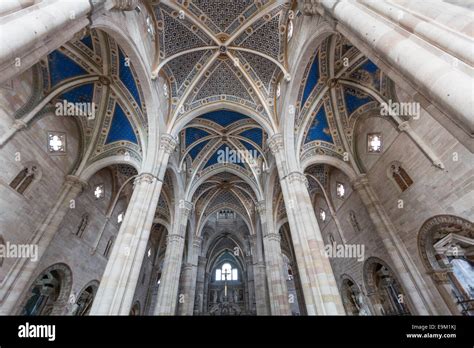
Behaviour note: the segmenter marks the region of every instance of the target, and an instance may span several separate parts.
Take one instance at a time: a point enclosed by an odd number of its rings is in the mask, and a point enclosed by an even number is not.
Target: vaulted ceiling
[[[283,76],[287,75],[286,62],[287,24],[290,1],[247,0],[223,2],[215,0],[197,1],[177,1],[166,0],[152,2],[159,35],[159,55],[160,62],[154,72],[155,76],[164,71],[170,85],[174,121],[186,112],[210,104],[224,101],[238,104],[247,108],[269,122],[273,116],[272,106],[276,83]]]

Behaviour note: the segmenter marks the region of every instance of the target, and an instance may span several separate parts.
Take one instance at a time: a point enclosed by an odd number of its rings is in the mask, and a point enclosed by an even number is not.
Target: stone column
[[[358,193],[365,206],[378,234],[382,241],[388,253],[406,294],[411,298],[413,307],[418,315],[433,315],[437,314],[433,301],[430,297],[431,292],[404,245],[384,209],[370,185],[366,176],[362,175],[352,183],[354,191]]]
[[[7,80],[29,68],[43,57],[72,39],[75,34],[90,24],[90,15],[95,11],[95,7],[100,7],[106,0],[100,0],[96,1],[93,8],[91,0],[55,1],[48,0],[31,6],[26,10],[12,15],[12,19],[0,24],[0,83]]]
[[[268,315],[270,312],[268,304],[268,295],[266,279],[266,275],[265,264],[263,258],[263,252],[259,246],[258,236],[254,234],[255,235],[251,235],[251,252],[253,260],[253,273],[254,277],[255,293],[256,311],[257,315]],[[258,227],[257,229],[257,233],[261,234]]]
[[[248,295],[248,309],[250,313],[256,313],[255,298],[255,284],[254,279],[253,268],[252,257],[250,256],[246,256],[245,258],[247,273]]]
[[[138,280],[140,270],[145,253],[163,181],[148,173],[142,173],[136,178],[134,183],[135,187],[124,218],[114,245],[91,310],[91,315],[128,315],[132,304],[134,294]]]
[[[202,314],[203,312],[204,298],[204,287],[205,269],[207,261],[207,258],[199,256],[198,259],[196,288],[195,293],[195,303],[197,304],[196,309],[193,314]]]
[[[158,295],[157,304],[155,310],[155,315],[176,315],[178,295],[179,279],[183,257],[185,235],[188,218],[192,208],[192,202],[180,201],[175,208],[176,212],[172,230],[167,239],[167,246],[164,260],[162,276]]]
[[[276,134],[268,140],[268,144],[276,160],[283,195],[290,227],[291,234],[303,292],[308,315],[329,315],[344,314],[342,302],[329,260],[324,253],[324,243],[322,237],[307,188],[307,180],[304,174],[296,171],[289,172],[283,145],[283,138],[281,134]]]
[[[455,7],[441,1],[416,1],[416,6],[409,3],[394,4],[383,1],[357,1],[313,0],[315,10],[330,21],[334,22],[335,29],[340,32],[386,72],[389,77],[402,87],[418,101],[429,105],[428,112],[441,121],[443,117],[436,117],[441,109],[445,119],[451,119],[455,125],[448,128],[459,139],[470,135],[474,129],[474,118],[472,112],[467,112],[474,109],[474,101],[469,92],[472,88],[472,41],[465,32],[448,27],[441,22],[449,18],[453,24],[460,19],[460,14],[463,10],[452,11]],[[474,21],[471,15],[470,19],[462,18],[464,28],[472,28]],[[424,13],[429,13],[432,18],[427,18]],[[433,21],[433,17],[442,19]],[[409,7],[416,7],[415,11]]]
[[[266,204],[265,201],[258,202],[257,209],[259,215],[263,233],[263,241],[266,270],[270,309],[272,315],[290,315],[291,311],[289,303],[288,291],[286,281],[286,277],[283,271],[283,260],[281,254],[280,236],[275,230],[274,231],[270,212],[267,213]]]
[[[82,191],[87,187],[87,183],[83,181],[77,176],[69,175],[65,179],[58,198],[45,219],[36,230],[31,239],[26,243],[38,246],[38,260],[40,260],[58,230],[61,223],[69,210],[75,208],[75,200]],[[39,262],[32,262],[26,258],[17,258],[12,268],[7,275],[2,284],[0,290],[0,315],[14,314],[15,306],[19,300],[23,292],[27,290],[27,286],[33,276]]]
[[[135,180],[133,193],[127,208],[126,213],[113,247],[112,251],[91,309],[91,315],[129,315],[140,271],[145,254],[162,186],[163,180],[170,155],[177,143],[171,135],[163,134],[160,140],[160,147],[157,154],[156,167],[157,176],[147,173],[141,173]]]
[[[180,304],[179,309],[179,315],[193,315],[195,297],[198,267],[198,259],[200,255],[201,250],[202,238],[194,236],[191,253],[189,259],[189,263],[183,265],[183,287],[184,303]]]

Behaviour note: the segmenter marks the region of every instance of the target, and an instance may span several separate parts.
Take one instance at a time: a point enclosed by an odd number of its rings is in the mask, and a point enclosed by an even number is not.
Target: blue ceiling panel
[[[316,140],[325,141],[333,144],[333,139],[330,133],[330,129],[329,128],[325,111],[324,106],[321,106],[314,119],[309,129],[305,140],[305,144],[312,141],[318,141]]]
[[[88,84],[85,84],[74,88],[60,95],[59,98],[71,103],[92,103],[93,100],[94,86],[93,82]]]
[[[232,148],[228,145],[226,144],[222,144],[211,156],[208,161],[204,167],[205,168],[218,163],[218,161],[221,151],[226,151],[226,148],[229,148],[229,152]]]
[[[87,36],[80,40],[80,41],[93,51],[93,44],[91,35],[89,35]]]
[[[117,141],[128,141],[137,144],[137,139],[134,131],[128,119],[120,105],[117,103],[115,107],[115,111],[109,131],[107,138],[106,143],[107,144]]]
[[[241,143],[245,146],[247,150],[251,151],[252,157],[256,152],[257,158],[260,154],[260,153],[251,143],[244,141],[241,140]]]
[[[319,80],[319,52],[314,58],[307,79],[304,90],[301,104],[304,105],[305,103],[316,86]]]
[[[373,99],[368,96],[364,97],[359,97],[350,92],[346,89],[344,91],[344,97],[348,115],[350,115],[356,110],[363,105],[368,103],[373,100]]]
[[[51,87],[54,87],[60,83],[64,80],[75,77],[88,74],[85,70],[73,60],[57,50],[48,55],[48,60],[50,76],[51,83]]]
[[[141,101],[137,85],[130,66],[126,66],[126,58],[121,49],[119,49],[119,77],[122,82],[130,92],[133,97],[137,103],[141,108],[142,106]]]
[[[368,59],[365,63],[360,66],[359,69],[365,70],[371,74],[373,74],[377,72],[378,68],[372,61]]]
[[[185,144],[186,148],[193,143],[198,140],[205,137],[210,135],[211,134],[199,128],[197,128],[191,127],[186,129],[185,138]]]
[[[210,120],[218,124],[223,127],[226,127],[232,124],[243,119],[247,119],[248,117],[237,112],[226,110],[222,109],[224,110],[221,110],[210,112],[200,116],[199,118],[204,119]]]
[[[205,140],[193,146],[189,152],[189,154],[193,160],[197,157],[201,150],[207,145],[210,140]]]
[[[240,135],[251,140],[252,141],[262,147],[263,139],[263,133],[262,129],[258,128],[251,128],[253,129],[249,129],[239,134]]]

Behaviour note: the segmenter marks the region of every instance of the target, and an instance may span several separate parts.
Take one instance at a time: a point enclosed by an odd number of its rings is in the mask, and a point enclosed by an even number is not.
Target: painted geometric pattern
[[[254,70],[258,78],[262,83],[266,90],[267,94],[270,94],[271,88],[271,83],[275,81],[276,77],[275,75],[279,73],[279,68],[273,63],[267,59],[255,54],[250,53],[246,52],[239,52],[240,55],[244,57],[245,61],[247,61],[252,69]]]
[[[185,81],[191,74],[196,65],[206,53],[202,51],[197,51],[195,52],[189,53],[176,58],[167,64],[167,66],[171,71],[172,76],[174,76],[175,81],[176,85],[176,89],[179,90],[182,86]]]
[[[200,100],[216,95],[229,95],[253,102],[253,99],[244,86],[231,69],[225,62],[219,62],[209,77],[196,95],[194,100]]]
[[[277,15],[259,28],[251,35],[241,43],[242,47],[262,52],[280,61],[280,34],[279,30],[280,24],[280,15]]]
[[[202,35],[198,35],[186,26],[187,22],[174,17],[162,10],[161,11],[155,11],[161,13],[160,17],[162,17],[165,24],[163,35],[159,36],[162,38],[162,45],[159,46],[164,50],[164,56],[170,56],[185,50],[209,45],[213,43]]]
[[[227,27],[243,12],[251,5],[252,5],[254,1],[250,0],[228,1],[224,3],[220,0],[196,0],[192,2],[204,13],[204,14],[210,18],[215,25],[219,28],[221,32],[225,32]]]

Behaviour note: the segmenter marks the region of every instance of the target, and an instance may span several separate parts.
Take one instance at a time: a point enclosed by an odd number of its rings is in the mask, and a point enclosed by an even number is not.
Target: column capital
[[[115,9],[123,11],[131,11],[135,9],[138,5],[138,0],[112,0],[111,7],[111,9]]]
[[[174,243],[183,242],[185,237],[178,234],[168,234],[167,237],[167,244]]]
[[[180,200],[178,203],[178,208],[180,209],[182,214],[187,218],[192,210],[194,205],[193,203],[185,200]]]
[[[406,132],[411,128],[409,122],[407,121],[403,121],[405,122],[401,122],[398,126],[398,129],[401,131]]]
[[[281,238],[279,234],[280,233],[268,233],[268,234],[264,236],[264,240],[265,239],[269,241],[275,241],[279,243],[281,242]]]
[[[260,216],[263,216],[265,214],[266,210],[266,201],[262,200],[263,201],[258,201],[256,205],[256,210]]]
[[[88,188],[89,186],[89,184],[85,181],[79,177],[74,175],[67,175],[65,178],[65,184],[67,184],[71,186],[81,190],[82,191]]]
[[[161,149],[166,152],[164,153],[170,154],[173,152],[178,143],[178,141],[173,135],[166,133],[160,135],[160,148]]]
[[[146,183],[150,184],[153,183],[154,180],[158,180],[158,178],[152,174],[151,173],[143,172],[144,173],[140,173],[135,179],[134,182],[135,186],[137,184]]]
[[[203,238],[199,236],[194,236],[193,243],[193,247],[198,248],[200,248],[202,244]]]
[[[305,0],[303,6],[303,13],[310,16],[315,15],[318,13],[317,9],[320,1],[318,0]]]
[[[287,183],[299,182],[304,184],[307,188],[309,187],[309,183],[307,177],[306,179],[306,175],[298,171],[293,171],[286,175],[283,179],[285,179],[289,182]]]
[[[267,144],[271,151],[273,155],[274,155],[283,150],[284,146],[283,136],[281,133],[277,133],[273,135],[267,140]]]
[[[359,191],[365,187],[366,187],[369,185],[369,181],[366,174],[363,174],[359,176],[351,182],[351,185],[355,191]]]
[[[18,120],[14,120],[16,121],[12,124],[12,128],[18,130],[19,130],[23,129],[27,127],[27,123],[19,119]]]

